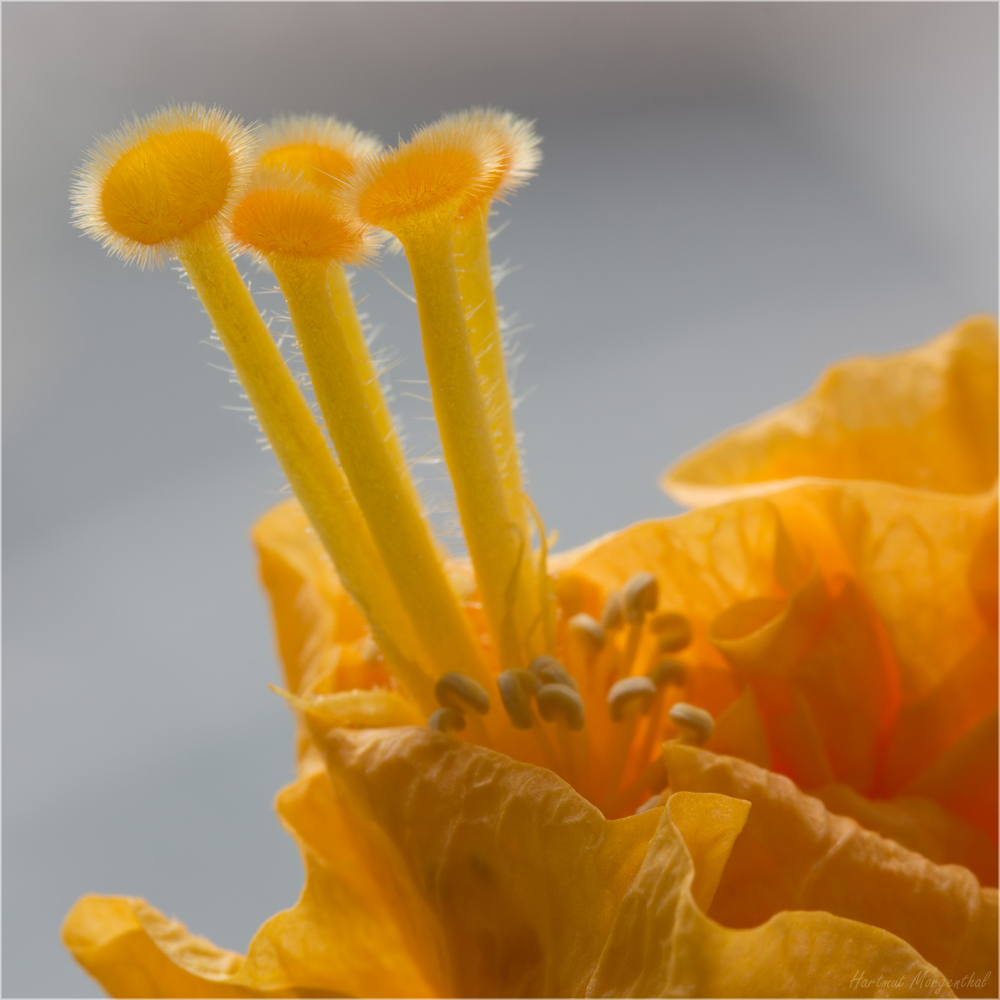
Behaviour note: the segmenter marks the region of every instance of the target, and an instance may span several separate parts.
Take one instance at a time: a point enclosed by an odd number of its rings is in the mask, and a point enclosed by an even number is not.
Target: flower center
[[[710,737],[714,723],[710,714],[685,702],[690,670],[683,658],[693,636],[690,622],[682,612],[657,611],[658,587],[651,573],[639,573],[605,599],[599,617],[574,609],[580,602],[564,596],[560,602],[555,653],[534,658],[525,669],[508,669],[499,673],[492,692],[458,672],[444,674],[434,690],[441,707],[431,715],[427,725],[557,772],[611,818],[631,814],[662,791],[666,782],[659,751],[665,739],[699,745]]]
[[[272,125],[270,145],[257,152],[256,176],[242,184],[240,143],[199,126],[213,116],[197,109],[191,123],[166,115],[136,126],[136,143],[109,142],[79,203],[89,211],[91,188],[99,184],[103,221],[84,218],[89,231],[106,239],[101,224],[139,245],[165,244],[179,258],[207,310],[279,462],[345,588],[371,627],[356,657],[390,671],[407,695],[359,678],[356,692],[335,691],[326,679],[291,693],[292,701],[309,714],[311,699],[347,695],[328,708],[341,724],[420,722],[557,772],[611,817],[631,813],[664,786],[658,746],[668,737],[702,743],[712,728],[712,718],[682,701],[689,672],[680,659],[691,640],[691,623],[678,611],[658,609],[659,587],[652,573],[638,573],[602,603],[549,576],[545,530],[524,490],[489,255],[489,200],[522,184],[538,162],[537,141],[530,124],[498,112],[473,112],[444,119],[384,155],[374,141],[335,121],[299,120]],[[366,256],[368,229],[375,224],[398,235],[410,265],[433,407],[475,578],[476,603],[457,585],[433,537],[376,373],[342,264]],[[319,411],[313,411],[280,355],[222,241],[263,257],[280,284]],[[237,201],[230,216],[220,215],[231,196]],[[220,216],[219,230],[203,224]]]

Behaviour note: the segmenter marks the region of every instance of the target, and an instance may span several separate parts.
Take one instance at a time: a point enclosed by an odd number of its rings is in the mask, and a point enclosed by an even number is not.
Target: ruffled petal
[[[996,494],[962,497],[908,490],[870,482],[797,488],[773,494],[771,500],[796,544],[810,546],[832,587],[843,586],[838,613],[799,664],[795,687],[806,693],[811,711],[826,735],[823,743],[833,764],[834,778],[878,799],[915,792],[953,809],[959,800],[942,782],[913,786],[918,777],[964,740],[964,780],[977,782],[976,790],[962,796],[958,814],[996,840],[996,738],[990,736],[988,719],[997,707],[997,637],[995,625],[982,612],[976,587],[985,545],[996,530]],[[848,762],[835,757],[850,751],[852,727],[868,717],[878,766],[872,784],[866,787]],[[879,710],[871,711],[874,678],[884,678]]]
[[[355,811],[379,829],[380,842],[388,839],[420,889],[447,942],[451,976],[448,996],[580,996],[627,888],[641,864],[659,817],[657,810],[610,822],[553,773],[421,728],[373,731],[333,730],[324,743],[334,788],[356,803]]]
[[[854,578],[884,625],[900,666],[901,694],[907,704],[926,696],[954,670],[963,656],[974,652],[978,641],[996,632],[984,618],[970,584],[970,574],[979,559],[985,533],[995,529],[997,513],[996,494],[961,497],[911,490],[880,483],[842,483],[793,488],[776,492],[770,498],[794,543],[816,558],[827,576],[843,575]]]
[[[892,934],[824,914],[786,914],[764,928],[741,932],[722,928],[704,915],[747,815],[748,803],[720,795],[675,794],[666,808],[610,822],[551,773],[426,730],[412,729],[375,732],[332,731],[325,743],[334,788],[364,804],[381,829],[398,846],[441,925],[450,951],[453,991],[459,995],[705,995],[824,995],[847,991],[858,967],[886,980],[931,976],[938,982],[941,975]],[[920,989],[856,987],[854,995],[915,995]]]
[[[883,980],[940,975],[891,934],[825,914],[786,914],[752,931],[724,929],[706,916],[748,814],[749,802],[715,793],[676,792],[666,807],[610,822],[552,773],[421,728],[374,731],[335,730],[323,741],[331,769],[304,774],[278,797],[278,812],[302,848],[307,882],[297,906],[268,920],[255,937],[245,958],[212,946],[138,900],[91,897],[81,900],[67,920],[63,938],[80,962],[115,996],[242,996],[765,995],[830,995],[859,968]],[[853,995],[910,995],[911,990],[854,984]]]
[[[450,994],[446,952],[439,923],[394,844],[370,817],[366,808],[344,793],[335,793],[324,770],[305,774],[278,795],[276,805],[279,815],[300,846],[306,871],[306,884],[296,906],[269,919],[255,936],[235,981],[258,990],[308,990],[314,995],[437,997]]]
[[[942,975],[902,940],[883,930],[825,913],[786,912],[753,929],[731,929],[706,916],[698,900],[699,868],[713,852],[704,845],[723,843],[714,860],[724,864],[747,818],[747,803],[722,795],[694,795],[684,791],[672,794],[640,870],[623,901],[610,936],[587,992],[587,996],[648,997],[675,996],[722,997],[867,996],[927,996],[927,981],[942,987]],[[939,995],[953,995],[945,983]]]
[[[179,922],[170,920],[141,899],[90,895],[80,899],[67,916],[62,929],[62,941],[80,964],[113,997],[221,997],[292,996],[288,993],[265,993],[232,985],[232,978],[243,962],[241,955],[218,948],[205,939],[192,934]]]
[[[931,764],[906,787],[906,793],[931,797],[971,824],[988,833],[996,843],[998,804],[998,715],[995,705],[991,713],[980,721],[957,742]]]
[[[298,904],[268,920],[254,936],[245,959],[188,933],[178,922],[170,921],[141,900],[86,897],[69,913],[62,936],[75,958],[115,997],[353,996],[442,996],[453,995],[441,927],[393,842],[349,794],[335,794],[325,770],[307,772],[279,794],[275,807],[300,846],[307,877]]]
[[[970,869],[984,886],[996,886],[998,881],[998,858],[996,844],[987,834],[937,802],[919,795],[904,795],[885,800],[871,800],[842,784],[831,784],[809,792],[821,800],[830,812],[854,819],[863,827],[890,839],[938,864],[958,864]]]
[[[706,913],[709,909],[736,840],[745,825],[751,804],[744,800],[716,794],[695,794],[680,792],[669,797],[669,818],[683,838],[692,862],[693,872],[690,888],[691,897],[696,906]]]
[[[679,502],[696,507],[772,489],[777,481],[806,478],[883,481],[938,492],[968,494],[989,490],[997,480],[997,323],[990,316],[972,317],[923,347],[885,357],[859,357],[830,367],[809,395],[726,434],[678,462],[661,479],[662,489]]]
[[[997,993],[997,890],[982,888],[970,871],[957,865],[937,865],[844,817],[829,813],[820,801],[803,794],[787,779],[747,763],[688,747],[667,745],[664,750],[671,788],[714,792],[747,799],[753,804],[745,829],[735,846],[709,913],[728,927],[752,927],[792,909],[819,910],[879,927],[908,942],[952,983],[966,983],[956,989],[957,995],[986,996]],[[982,989],[969,984],[982,980]]]

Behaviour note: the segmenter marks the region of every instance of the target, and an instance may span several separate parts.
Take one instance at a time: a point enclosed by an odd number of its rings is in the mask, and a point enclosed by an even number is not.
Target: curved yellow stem
[[[345,474],[383,561],[425,651],[432,656],[434,678],[449,671],[460,671],[486,684],[490,682],[469,622],[452,590],[407,473],[399,469],[370,405],[368,388],[337,315],[328,289],[325,263],[317,260],[276,256],[269,261],[284,294],[316,397]]]
[[[342,581],[369,621],[380,645],[401,681],[428,712],[435,706],[430,678],[418,663],[423,657],[412,626],[375,547],[365,521],[321,432],[257,309],[231,257],[215,236],[180,246],[176,253],[206,310],[289,483],[333,561]]]
[[[459,289],[465,312],[470,342],[482,391],[486,401],[487,410],[508,503],[527,536],[528,518],[522,500],[523,487],[513,410],[506,370],[502,336],[492,277],[488,237],[489,202],[477,206],[465,216],[456,220],[454,227],[454,249]]]
[[[533,604],[535,595],[521,586],[522,563],[529,557],[528,542],[508,502],[488,415],[469,339],[453,253],[451,220],[446,220],[397,233],[407,253],[414,284],[427,369],[444,454],[453,482],[461,521],[491,633],[503,669],[524,666],[518,626],[519,606],[527,601]]]
[[[531,505],[525,494],[501,329],[493,282],[488,233],[489,204],[488,200],[454,221],[453,242],[459,291],[465,311],[466,323],[481,390],[483,394],[508,506],[523,537],[528,541],[533,520]],[[534,623],[523,621],[523,607],[520,617],[520,637],[527,659],[551,650],[547,634]],[[532,561],[530,551],[526,550],[520,566],[520,588],[525,594],[546,584]],[[540,610],[545,614],[544,592]]]
[[[371,357],[353,299],[349,280],[341,263],[332,262],[327,273],[327,282],[336,318],[364,386],[367,404],[394,463],[405,481],[415,503],[419,504],[419,497],[409,477],[408,465],[387,403],[381,388],[376,367]]]

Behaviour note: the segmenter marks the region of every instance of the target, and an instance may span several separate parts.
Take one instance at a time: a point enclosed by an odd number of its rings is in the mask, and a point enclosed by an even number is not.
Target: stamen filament
[[[636,704],[627,708],[620,719],[610,727],[609,745],[605,753],[606,773],[606,781],[604,789],[605,802],[614,802],[623,785],[625,774],[625,769],[641,716],[641,712]]]
[[[257,309],[233,261],[216,236],[182,242],[175,251],[208,314],[291,487],[332,560],[344,584],[372,626],[378,642],[397,676],[427,713],[436,707],[430,678],[418,664],[422,657],[416,636],[369,533],[363,517],[309,409]]]
[[[647,572],[640,572],[631,577],[625,584],[622,591],[622,602],[624,618],[629,625],[622,669],[625,677],[631,674],[637,651],[642,638],[644,625],[647,612],[654,611],[658,600],[659,588],[655,576]]]
[[[327,280],[336,318],[364,386],[368,407],[390,454],[415,502],[419,507],[419,499],[410,477],[404,451],[401,444],[372,359],[365,338],[363,328],[354,303],[349,280],[345,268],[339,262],[333,261],[329,266]]]
[[[674,660],[663,660],[654,666],[647,674],[657,687],[657,694],[648,718],[639,759],[648,760],[652,758],[655,742],[661,727],[662,717],[667,697],[667,688],[672,687],[681,689],[686,678],[686,670],[681,662]]]
[[[453,481],[460,517],[501,670],[521,667],[525,661],[519,637],[527,633],[523,619],[537,616],[533,591],[522,586],[522,564],[529,558],[528,541],[509,505],[466,326],[453,253],[451,221],[446,219],[427,224],[422,230],[403,228],[397,233],[407,253],[414,284],[426,362],[436,416],[445,457]]]
[[[613,722],[611,741],[611,751],[608,757],[609,765],[609,783],[604,794],[611,796],[620,789],[626,777],[625,769],[638,727],[639,719],[647,713],[658,692],[652,681],[646,677],[631,676],[616,682],[609,691],[607,700],[609,716]],[[639,767],[644,766],[644,760],[638,760]]]
[[[620,812],[622,808],[632,800],[636,798],[644,791],[663,787],[667,781],[667,772],[661,753],[647,763],[635,779],[609,799],[606,804],[607,815],[614,815]]]
[[[556,617],[555,597],[548,571],[548,549],[549,543],[542,520],[528,493],[522,491],[520,498],[530,514],[535,525],[539,541],[539,548],[536,565],[532,568],[530,554],[522,561],[522,578],[524,590],[529,591],[532,585],[531,574],[534,571],[538,597],[538,614],[541,626],[542,646],[541,652],[551,654],[555,647]],[[532,623],[527,632],[524,641],[529,656],[538,653],[535,627]]]
[[[473,634],[447,578],[427,524],[417,503],[410,478],[398,465],[369,406],[370,392],[335,312],[324,261],[315,258],[274,255],[269,262],[282,288],[316,397],[348,481],[384,563],[425,651],[433,656],[435,674],[456,671],[476,676],[484,685],[490,683]]]
[[[488,240],[489,201],[476,204],[465,216],[456,219],[454,229],[454,248],[460,293],[464,307],[470,342],[493,436],[508,504],[524,535],[528,537],[529,521],[523,498],[523,487],[512,404],[507,378],[502,337],[493,283]]]
[[[558,773],[560,769],[560,758],[545,731],[541,717],[536,705],[532,703],[531,710],[533,722],[530,732],[542,752],[547,767],[554,772]]]
[[[578,787],[580,783],[580,766],[575,739],[580,731],[575,732],[571,730],[564,719],[556,718],[555,725],[560,757],[562,764],[563,776],[570,785]]]
[[[639,760],[648,761],[652,759],[657,735],[661,727],[666,692],[661,689],[657,693],[651,709],[646,718],[646,725],[639,752]]]
[[[628,623],[628,627],[625,650],[622,658],[621,671],[623,677],[630,677],[638,650],[643,634],[644,621],[640,618]]]

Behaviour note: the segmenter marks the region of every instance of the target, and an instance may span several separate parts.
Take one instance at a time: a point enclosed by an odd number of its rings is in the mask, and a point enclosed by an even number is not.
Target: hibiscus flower
[[[259,141],[220,112],[187,107],[164,112],[98,143],[74,194],[80,223],[121,255],[149,263],[177,255],[207,309],[297,498],[268,513],[253,531],[285,673],[282,693],[299,716],[299,778],[277,798],[278,814],[301,848],[307,880],[298,904],[264,924],[243,956],[217,948],[136,898],[84,897],[67,917],[63,939],[81,964],[115,996],[951,995],[991,995],[997,968],[996,832],[996,327],[974,319],[919,352],[835,368],[808,399],[724,438],[677,466],[664,480],[669,492],[706,509],[630,528],[571,553],[549,557],[545,531],[523,490],[488,255],[488,206],[526,181],[540,159],[532,127],[508,114],[479,110],[441,120],[390,152],[339,122],[280,120]],[[469,551],[468,561],[444,560],[425,519],[358,323],[343,265],[374,254],[379,229],[397,237],[411,266],[434,406]],[[332,449],[235,271],[226,242],[270,267],[281,285]]]

